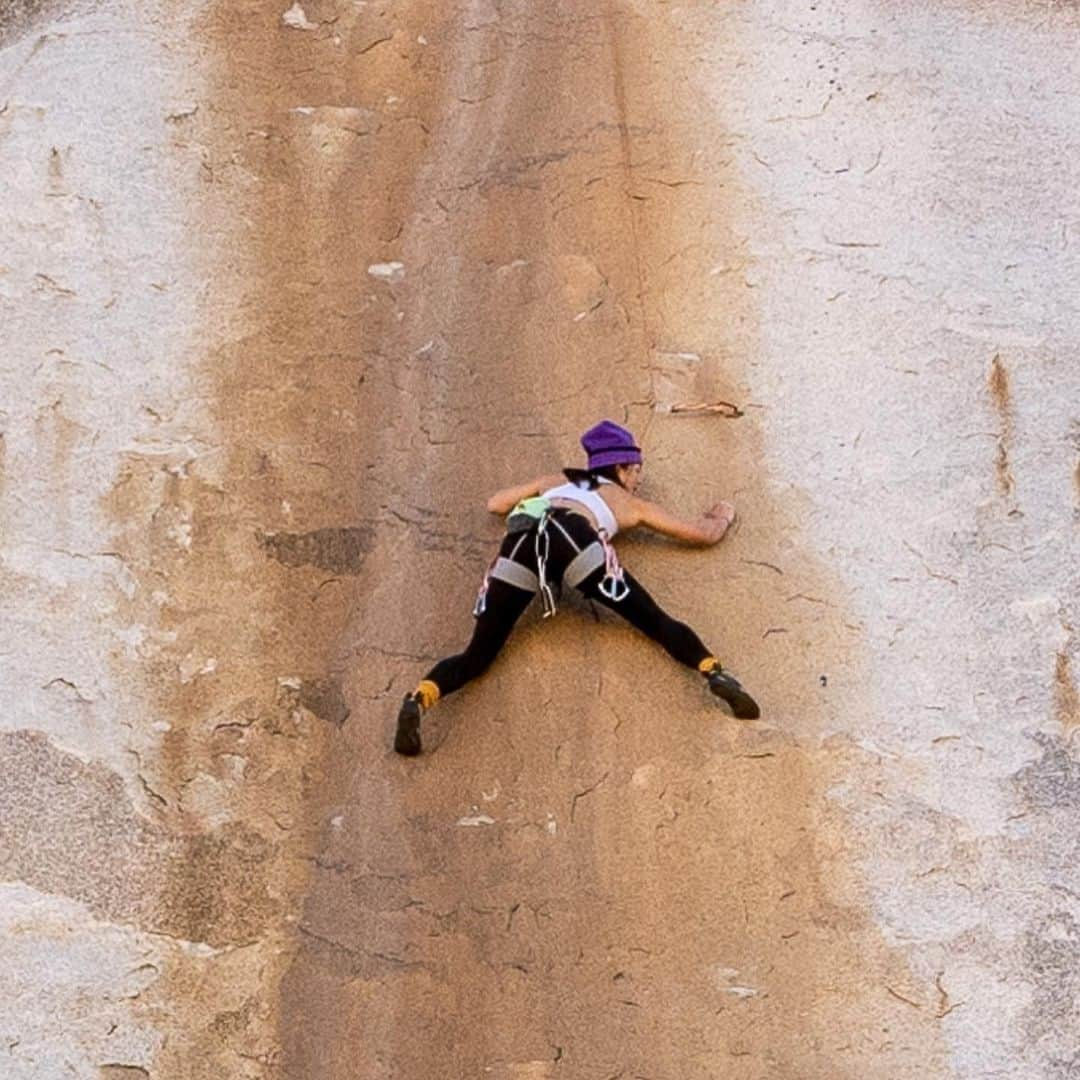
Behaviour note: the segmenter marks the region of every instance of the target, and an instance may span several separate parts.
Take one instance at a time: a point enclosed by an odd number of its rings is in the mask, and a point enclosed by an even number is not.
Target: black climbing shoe
[[[394,749],[399,755],[414,756],[421,754],[420,724],[421,720],[421,707],[414,695],[408,694],[404,699],[398,715],[397,728],[394,743]]]
[[[749,720],[758,719],[760,715],[760,710],[757,704],[731,673],[722,670],[718,665],[705,675],[711,692],[729,704],[735,717],[739,719]]]

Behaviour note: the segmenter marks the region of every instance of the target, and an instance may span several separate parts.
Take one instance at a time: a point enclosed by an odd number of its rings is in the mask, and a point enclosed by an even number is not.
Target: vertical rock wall
[[[1077,611],[1079,315],[1075,298],[1079,117],[1070,102],[1077,75],[1075,9],[1022,4],[909,6],[821,4],[793,18],[783,5],[754,5],[772,16],[745,35],[735,58],[724,47],[709,50],[717,101],[755,149],[742,168],[770,209],[747,236],[747,282],[760,292],[766,352],[756,390],[772,406],[766,441],[792,498],[803,499],[805,527],[843,579],[867,668],[861,707],[834,720],[874,779],[860,770],[834,793],[870,845],[865,867],[878,925],[908,956],[921,992],[910,996],[920,1010],[938,1013],[958,1076],[1065,1077],[1077,1070],[1075,766]]]
[[[195,133],[216,123],[211,70],[199,41],[208,15],[201,7],[113,4],[35,8],[36,19],[8,23],[0,80],[0,152],[6,188],[0,289],[5,337],[0,400],[0,542],[4,626],[0,674],[11,704],[3,724],[2,846],[5,938],[6,1076],[259,1076],[272,1066],[275,968],[304,873],[289,841],[302,811],[303,770],[325,724],[341,723],[346,713],[318,651],[335,633],[288,632],[282,612],[291,601],[268,568],[289,539],[269,536],[250,482],[272,465],[248,459],[226,424],[240,406],[230,395],[223,345],[248,333],[228,275],[255,260],[238,245],[236,228],[207,228],[218,162]],[[309,636],[318,661],[292,643]]]
[[[706,4],[461,2],[123,3],[10,5],[0,16],[0,319],[0,683],[7,691],[0,796],[5,1076],[130,1077],[1051,1077],[1072,1075],[1076,1060],[1076,523],[1080,500],[1077,419],[1075,12],[1062,5]],[[461,646],[477,579],[499,534],[482,501],[506,479],[575,461],[577,431],[603,414],[631,423],[647,448],[647,493],[684,510],[734,496],[744,520],[722,547],[702,553],[628,539],[622,554],[663,605],[695,625],[764,701],[765,722],[738,726],[649,643],[572,602],[552,624],[530,615],[486,679],[440,705],[425,730],[431,754],[407,763],[387,753],[396,701],[434,658]],[[722,399],[743,415],[678,411]]]

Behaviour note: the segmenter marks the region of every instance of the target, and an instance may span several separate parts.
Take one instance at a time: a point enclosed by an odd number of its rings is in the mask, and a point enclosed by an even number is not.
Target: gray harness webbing
[[[514,560],[527,534],[523,532],[512,549],[508,557],[498,556],[492,564],[486,576],[486,580],[496,579],[527,591],[536,592],[539,587],[539,582],[535,573]]]
[[[563,583],[576,588],[587,577],[606,562],[603,546],[599,541],[594,541],[577,553],[564,572]]]
[[[492,579],[500,580],[515,587],[535,593],[539,588],[539,580],[536,574],[528,568],[508,558],[500,556],[496,561],[489,575]]]

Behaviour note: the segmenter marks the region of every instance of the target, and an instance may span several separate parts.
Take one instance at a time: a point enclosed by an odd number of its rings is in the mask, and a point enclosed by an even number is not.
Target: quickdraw
[[[605,530],[601,529],[598,533],[600,541],[604,550],[604,562],[605,574],[598,587],[600,592],[606,597],[614,602],[620,602],[626,598],[630,591],[630,586],[624,581],[624,572],[618,559],[617,554]]]
[[[491,562],[486,570],[475,601],[472,615],[476,618],[483,614],[486,609],[486,601],[492,573],[498,560],[498,555]]]
[[[543,609],[543,617],[547,618],[556,614],[557,609],[553,591],[547,580],[547,563],[550,553],[550,538],[547,531],[550,508],[540,517],[537,527],[535,549],[537,564],[537,574]]]

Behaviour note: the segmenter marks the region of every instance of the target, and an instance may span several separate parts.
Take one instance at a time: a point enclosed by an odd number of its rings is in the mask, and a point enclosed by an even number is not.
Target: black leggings
[[[426,679],[436,684],[443,695],[453,692],[483,673],[492,663],[535,594],[494,578],[489,583],[484,610],[476,619],[472,638],[464,652],[441,660],[429,672]],[[578,588],[583,595],[606,606],[658,643],[679,663],[696,670],[701,662],[712,655],[692,629],[667,615],[634,577],[624,570],[624,581],[629,590],[622,600],[614,601],[598,590],[605,573],[601,566],[582,581]],[[559,582],[566,567],[577,552],[558,529],[548,526],[551,539],[546,576],[552,582]],[[597,534],[584,516],[566,510],[555,510],[552,515],[580,548],[596,540]],[[505,537],[499,553],[536,572],[534,535],[531,531],[519,545],[520,534]]]

